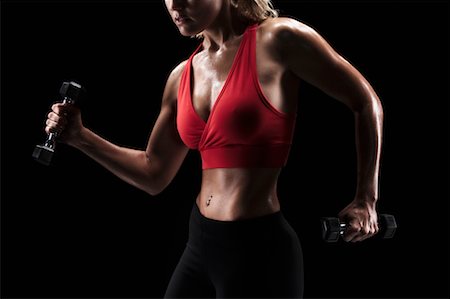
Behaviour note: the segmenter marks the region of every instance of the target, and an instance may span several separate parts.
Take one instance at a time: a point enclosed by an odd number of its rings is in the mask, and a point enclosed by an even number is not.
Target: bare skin
[[[344,240],[354,242],[366,239],[378,231],[376,205],[378,198],[378,177],[381,146],[383,110],[378,96],[364,77],[329,45],[313,28],[290,18],[269,18],[260,24],[257,31],[257,74],[264,93],[274,107],[284,113],[295,113],[298,99],[298,86],[303,79],[346,105],[355,113],[355,136],[358,159],[357,186],[354,199],[340,212],[339,217],[349,221],[350,226],[344,236]],[[145,150],[136,150],[114,145],[83,126],[80,111],[73,107],[60,104],[53,105],[47,121],[46,132],[61,131],[61,141],[79,149],[126,182],[153,195],[160,193],[173,179],[187,154],[188,149],[181,140],[173,124],[175,122],[178,85],[185,63],[183,62],[172,71],[167,81],[162,101],[161,110]],[[192,99],[195,111],[204,121],[208,119],[211,109],[227,77],[248,22],[237,16],[237,13],[227,0],[182,0],[178,1],[166,0],[167,10],[182,35],[191,36],[201,32],[203,36],[203,48],[193,59]],[[196,200],[202,214],[209,218],[219,220],[232,220],[250,218],[272,213],[281,210],[277,195],[277,182],[281,169],[261,169],[217,168],[203,170],[201,189]]]

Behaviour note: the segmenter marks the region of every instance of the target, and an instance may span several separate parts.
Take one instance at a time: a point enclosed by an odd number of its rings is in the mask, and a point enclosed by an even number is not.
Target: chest
[[[195,56],[192,63],[191,78],[192,103],[194,108],[200,117],[206,121],[213,106],[224,88],[225,83],[230,76],[230,72],[233,67],[237,53],[239,50],[239,44],[236,44],[214,53],[207,53],[207,51],[203,51]]]
[[[282,113],[295,113],[297,108],[298,88],[300,79],[293,74],[286,66],[281,63],[279,57],[274,54],[269,42],[262,38],[255,36],[253,43],[242,41],[243,38],[237,39],[232,43],[216,51],[204,50],[197,53],[193,58],[190,71],[190,99],[194,110],[203,121],[207,122],[212,111],[223,94],[230,90],[229,82],[233,83],[231,87],[235,87],[236,79],[245,84],[241,89],[232,90],[237,93],[246,88],[257,90],[269,106]],[[241,68],[245,70],[245,74],[242,74]]]

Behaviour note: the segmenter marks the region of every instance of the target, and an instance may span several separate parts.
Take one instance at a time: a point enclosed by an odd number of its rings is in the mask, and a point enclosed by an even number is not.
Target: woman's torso
[[[278,211],[280,207],[276,191],[278,178],[281,168],[212,168],[203,170],[201,189],[196,200],[202,214],[208,218],[225,221],[256,217]],[[282,58],[276,56],[276,46],[273,36],[270,31],[275,20],[270,20],[259,25],[256,32],[256,64],[258,80],[266,98],[274,108],[283,113],[296,113],[299,79],[282,65]],[[210,112],[226,80],[243,36],[231,40],[221,49],[204,50],[198,53],[192,61],[192,104],[196,113],[206,122],[209,118]]]

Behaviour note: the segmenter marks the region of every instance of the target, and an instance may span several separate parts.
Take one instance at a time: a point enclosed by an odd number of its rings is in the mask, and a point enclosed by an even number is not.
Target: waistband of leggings
[[[215,232],[219,232],[223,231],[230,232],[236,231],[237,232],[254,232],[258,231],[262,232],[267,231],[266,229],[272,228],[281,225],[285,225],[286,221],[283,214],[281,210],[270,214],[250,218],[226,221],[222,220],[217,220],[205,217],[201,212],[196,202],[194,203],[191,215],[194,221],[198,222],[201,226],[202,230],[206,231]]]

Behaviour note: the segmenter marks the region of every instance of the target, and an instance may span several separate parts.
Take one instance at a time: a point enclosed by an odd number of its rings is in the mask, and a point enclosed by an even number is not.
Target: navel
[[[206,203],[207,208],[209,206],[211,201],[213,197],[213,195],[210,195],[207,200]]]

